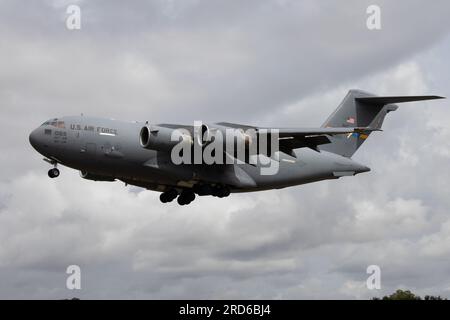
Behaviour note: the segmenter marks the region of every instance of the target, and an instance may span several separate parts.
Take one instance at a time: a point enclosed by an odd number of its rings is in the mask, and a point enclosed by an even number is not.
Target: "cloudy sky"
[[[230,1],[192,0],[119,1],[34,1],[0,0],[0,147],[0,298],[147,298],[364,299],[389,293],[400,287],[422,294],[450,296],[450,111],[448,100],[407,104],[389,115],[382,133],[374,133],[354,157],[373,170],[356,177],[267,192],[233,195],[225,199],[202,197],[188,206],[162,205],[156,193],[112,183],[85,181],[72,169],[62,168],[60,179],[47,179],[48,166],[28,143],[28,133],[49,117],[81,114],[155,122],[230,121],[269,126],[320,126],[351,87],[386,95],[436,94],[450,97],[450,3],[446,0],[363,1],[269,0]],[[372,292],[365,287],[368,265],[380,265],[382,273],[382,290]],[[73,263],[82,269],[82,290],[66,290],[66,268]],[[366,8],[373,3],[382,7],[382,30],[368,31]],[[67,5],[79,4],[82,14],[81,30],[69,31],[66,27]]]

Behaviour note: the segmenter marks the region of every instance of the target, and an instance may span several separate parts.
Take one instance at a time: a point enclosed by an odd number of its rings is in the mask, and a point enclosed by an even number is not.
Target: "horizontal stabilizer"
[[[436,96],[392,96],[388,97],[365,97],[355,98],[356,101],[364,104],[380,106],[390,104],[410,102],[418,101],[431,100],[440,99],[444,99],[444,97]]]

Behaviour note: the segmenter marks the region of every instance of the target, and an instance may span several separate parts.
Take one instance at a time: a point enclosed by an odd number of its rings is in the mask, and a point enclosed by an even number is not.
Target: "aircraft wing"
[[[242,130],[253,129],[258,131],[265,130],[278,130],[280,138],[285,137],[302,137],[318,135],[336,135],[341,134],[356,133],[377,131],[381,131],[381,130],[368,127],[345,127],[333,128],[329,127],[323,128],[292,128],[260,127],[230,123],[225,122],[221,122],[216,124],[226,127],[237,129],[244,129]]]
[[[358,127],[342,127],[309,128],[275,128],[259,127],[233,123],[225,122],[220,122],[215,124],[223,127],[237,129],[241,129],[245,131],[250,129],[255,131],[257,135],[265,132],[269,133],[273,130],[278,130],[279,150],[295,158],[295,154],[293,150],[306,147],[319,152],[318,146],[331,143],[330,136],[339,135],[345,135],[357,133],[360,134],[366,134],[373,131],[381,131],[380,129],[376,129],[365,127],[362,128]],[[182,128],[187,130],[192,133],[194,132],[194,127],[192,126],[172,124],[160,124],[157,126],[173,129]]]
[[[380,131],[375,129],[367,128],[297,128],[292,129],[279,129],[279,150],[294,157],[295,157],[294,149],[306,147],[318,151],[318,146],[321,145],[331,143],[329,136],[345,134],[347,135],[357,133],[359,134],[374,131]]]
[[[294,156],[293,150],[300,148],[307,147],[317,151],[319,145],[327,144],[331,142],[329,136],[345,134],[350,134],[357,133],[362,134],[374,131],[380,131],[382,130],[364,127],[360,128],[345,127],[339,128],[271,128],[257,127],[224,122],[219,123],[219,125],[236,129],[241,129],[245,130],[249,129],[253,129],[259,132],[267,130],[268,131],[276,129],[278,130],[279,138],[279,149],[283,152]]]
[[[374,129],[367,127],[347,127],[333,128],[327,127],[329,128],[296,128],[278,129],[280,138],[285,137],[302,137],[322,135],[335,135],[353,133],[358,133],[376,131],[381,131],[378,129]],[[277,129],[275,128],[259,128],[262,129]]]

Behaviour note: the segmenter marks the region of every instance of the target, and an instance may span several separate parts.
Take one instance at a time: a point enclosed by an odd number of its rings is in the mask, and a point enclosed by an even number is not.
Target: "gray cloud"
[[[187,207],[161,206],[155,193],[127,188],[118,183],[95,183],[81,180],[77,173],[65,168],[57,182],[46,179],[46,165],[27,143],[28,133],[41,122],[53,116],[83,113],[116,118],[171,122],[226,120],[278,126],[319,126],[352,86],[383,94],[415,94],[430,93],[450,96],[448,18],[450,6],[446,1],[382,1],[383,31],[369,32],[365,27],[365,9],[370,1],[350,1],[344,6],[336,1],[160,1],[124,3],[116,1],[79,1],[83,16],[82,31],[68,32],[64,24],[66,1],[21,2],[4,0],[0,4],[0,131],[2,138],[0,193],[0,297],[58,298],[76,295],[85,298],[366,298],[391,292],[398,287],[408,287],[421,294],[432,293],[450,297],[449,264],[449,138],[447,102],[422,103],[403,107],[388,118],[383,133],[373,134],[355,158],[373,168],[372,172],[358,177],[254,194],[239,194],[222,200],[203,198]],[[83,288],[79,293],[65,290],[65,269],[70,263],[82,266]],[[366,266],[380,264],[383,274],[383,291],[375,292],[365,289]]]

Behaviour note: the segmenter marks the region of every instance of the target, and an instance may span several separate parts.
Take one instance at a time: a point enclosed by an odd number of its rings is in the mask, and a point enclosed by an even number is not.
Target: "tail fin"
[[[342,102],[331,116],[325,122],[321,127],[368,127],[372,129],[381,129],[382,124],[387,113],[397,110],[399,107],[392,103],[398,103],[427,100],[440,99],[444,97],[436,96],[405,96],[379,97],[363,91],[357,90],[350,90]],[[369,136],[371,131],[360,133],[355,133],[347,135],[341,135],[330,137],[331,143],[320,147],[320,149],[338,154],[347,157],[351,157]]]

